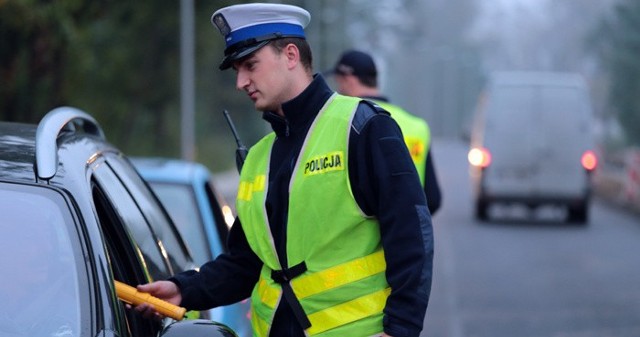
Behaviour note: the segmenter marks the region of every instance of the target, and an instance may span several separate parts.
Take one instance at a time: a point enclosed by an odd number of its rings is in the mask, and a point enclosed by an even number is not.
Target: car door
[[[99,224],[102,231],[112,273],[114,279],[131,285],[143,284],[151,280],[151,270],[165,274],[169,273],[166,263],[156,247],[157,254],[142,254],[140,243],[136,242],[130,232],[128,224],[144,220],[135,203],[107,165],[96,165],[91,183],[91,192]],[[126,330],[119,332],[126,336],[157,336],[162,328],[162,324],[154,320],[145,319],[131,310],[125,309],[122,302],[118,302],[120,308],[114,308],[117,317],[126,322]],[[151,247],[153,241],[151,237],[141,244]],[[147,249],[148,253],[155,250]]]
[[[588,109],[585,105],[586,99],[584,94],[576,87],[559,83],[554,85],[541,86],[539,91],[540,97],[540,107],[539,111],[541,128],[544,133],[543,140],[544,158],[541,157],[539,174],[536,180],[541,192],[551,195],[560,196],[580,196],[586,191],[587,178],[580,163],[580,159],[584,151],[591,148],[590,143],[589,123],[587,119]]]
[[[488,194],[514,197],[531,194],[532,188],[531,178],[537,164],[533,154],[537,136],[532,118],[534,112],[535,102],[530,88],[525,86],[506,85],[504,86],[497,86],[492,90],[487,107],[486,118],[486,126],[484,132],[484,145],[491,152],[492,162],[491,166],[486,169],[484,181]]]

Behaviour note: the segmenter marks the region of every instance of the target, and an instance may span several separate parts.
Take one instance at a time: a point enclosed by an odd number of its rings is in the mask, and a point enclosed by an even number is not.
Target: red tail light
[[[597,166],[597,158],[594,152],[590,150],[586,150],[583,154],[581,158],[581,163],[584,168],[589,171],[590,171],[594,170]]]
[[[490,151],[485,148],[472,148],[468,154],[468,160],[470,164],[477,167],[484,168],[488,167],[491,163],[491,156]]]

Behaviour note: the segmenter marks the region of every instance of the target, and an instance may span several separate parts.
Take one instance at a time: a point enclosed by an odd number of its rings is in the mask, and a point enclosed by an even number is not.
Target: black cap
[[[356,50],[350,50],[343,53],[333,69],[327,72],[328,74],[353,75],[359,78],[370,77],[375,77],[377,74],[377,70],[373,58],[368,54],[364,52]]]

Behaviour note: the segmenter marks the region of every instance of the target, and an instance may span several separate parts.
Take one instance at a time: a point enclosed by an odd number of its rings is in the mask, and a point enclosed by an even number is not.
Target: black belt
[[[285,268],[282,270],[272,270],[271,275],[272,280],[281,285],[283,292],[283,296],[289,305],[295,317],[302,327],[305,330],[311,327],[311,323],[305,313],[290,284],[290,281],[294,278],[304,273],[307,269],[305,262],[304,261],[290,268]]]

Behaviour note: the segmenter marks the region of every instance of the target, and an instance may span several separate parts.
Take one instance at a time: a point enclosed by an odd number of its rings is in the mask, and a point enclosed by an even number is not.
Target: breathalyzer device
[[[186,313],[186,309],[155,297],[148,293],[140,292],[135,288],[124,283],[114,280],[116,292],[119,299],[129,304],[136,305],[147,303],[153,305],[156,311],[161,314],[179,321],[183,319]]]

